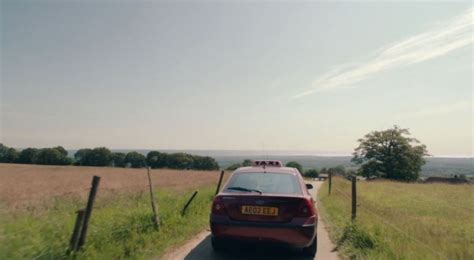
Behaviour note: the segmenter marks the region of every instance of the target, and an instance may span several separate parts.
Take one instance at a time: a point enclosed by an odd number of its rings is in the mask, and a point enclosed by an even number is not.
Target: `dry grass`
[[[350,200],[351,186],[349,182],[340,178],[333,178],[333,186],[332,193],[328,197],[328,186],[327,181],[323,186],[319,195],[324,215],[330,226],[332,236],[338,243],[340,251],[349,258],[366,259],[474,259],[474,223],[472,218],[474,214],[474,185],[430,184],[411,184],[389,181],[367,182],[357,182],[358,207],[356,225],[351,227],[350,220],[351,204]]]
[[[102,177],[99,192],[99,196],[107,193],[121,191],[134,192],[144,191],[148,189],[148,182],[146,169],[132,169],[97,167],[53,166],[27,165],[13,164],[0,164],[0,199],[1,207],[11,210],[19,210],[27,208],[40,201],[47,201],[59,197],[69,195],[85,197],[91,184],[92,176],[97,175]],[[156,169],[151,170],[153,185],[159,189],[161,188],[169,190],[184,191],[208,185],[216,184],[219,177],[219,171],[203,171]]]

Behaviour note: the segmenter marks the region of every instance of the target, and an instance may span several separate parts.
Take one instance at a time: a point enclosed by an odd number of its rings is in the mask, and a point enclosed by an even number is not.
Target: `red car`
[[[314,257],[317,250],[317,229],[318,217],[313,198],[308,190],[314,187],[310,184],[305,184],[301,175],[296,168],[282,167],[281,161],[270,161],[254,161],[252,167],[243,167],[236,170],[221,191],[214,199],[210,219],[210,223],[212,235],[212,245],[214,250],[218,251],[226,244],[231,241],[268,242],[293,246],[302,248],[304,255]]]

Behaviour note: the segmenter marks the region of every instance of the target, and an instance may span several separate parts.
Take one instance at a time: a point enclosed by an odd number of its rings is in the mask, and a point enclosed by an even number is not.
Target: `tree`
[[[62,155],[67,156],[68,156],[68,152],[67,151],[64,147],[60,146],[56,146],[58,147],[53,147],[53,149],[57,149]]]
[[[72,164],[72,159],[66,156],[57,149],[53,148],[42,148],[44,149],[40,149],[34,159],[36,164],[45,165],[68,165]]]
[[[17,163],[26,164],[34,164],[36,159],[37,153],[38,155],[39,150],[35,148],[26,148],[21,151],[17,160]]]
[[[124,167],[126,166],[125,159],[126,155],[125,153],[115,152],[111,154],[112,160],[112,166],[115,167]]]
[[[336,174],[343,175],[346,173],[345,167],[343,165],[339,165],[335,167],[331,167],[327,169],[327,172],[332,174]]]
[[[80,149],[74,154],[74,158],[76,162],[77,165],[85,165],[87,157],[91,153],[92,149],[86,148],[84,149]]]
[[[288,162],[285,166],[288,167],[296,168],[300,173],[303,173],[303,169],[302,165],[297,162],[293,161]]]
[[[393,128],[382,131],[375,131],[365,135],[365,137],[358,140],[360,144],[354,151],[352,161],[360,166],[360,173],[364,176],[369,178],[374,175],[391,179],[409,181],[417,180],[422,167],[425,163],[424,156],[428,154],[425,145],[421,144],[417,139],[411,138],[408,129],[404,129],[394,126]]]
[[[231,171],[233,171],[243,166],[239,163],[235,163],[231,165],[226,168],[226,170]]]
[[[193,165],[194,161],[193,157],[191,155],[184,153],[174,153],[169,155],[168,167],[174,169],[191,169]]]
[[[75,158],[76,156],[80,158],[79,162],[80,165],[89,166],[110,166],[112,163],[112,153],[108,148],[104,147],[98,147],[91,150],[89,149],[82,149],[77,152],[76,151]],[[77,153],[81,152],[79,155]]]
[[[128,165],[133,168],[141,168],[146,167],[146,158],[144,155],[134,151],[126,154],[125,159],[125,164]]]
[[[200,170],[218,170],[219,168],[219,166],[215,159],[211,157],[205,156],[194,156],[193,161],[193,169]]]
[[[147,155],[146,160],[147,164],[152,168],[162,168],[169,167],[168,164],[168,160],[169,156],[167,153],[163,153],[156,151],[150,151]]]
[[[319,173],[317,169],[310,169],[308,170],[304,173],[305,178],[306,177],[313,178],[317,178],[319,175]]]
[[[0,143],[0,163],[13,163],[17,161],[19,155],[17,150],[13,148],[10,148]]]
[[[251,166],[252,164],[252,160],[248,159],[245,159],[242,163],[242,167]]]

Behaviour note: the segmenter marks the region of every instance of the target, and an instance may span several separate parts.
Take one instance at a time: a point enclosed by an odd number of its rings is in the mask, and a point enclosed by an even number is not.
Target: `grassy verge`
[[[352,224],[350,220],[351,208],[350,196],[351,188],[349,181],[339,178],[334,178],[332,194],[328,196],[328,182],[323,185],[318,196],[321,203],[321,213],[330,227],[330,236],[337,245],[340,252],[348,258],[367,259],[474,259],[474,222],[472,217],[474,213],[474,185],[426,184],[410,184],[386,181],[374,182],[357,182],[358,199],[357,220]]]
[[[211,187],[200,188],[199,193],[190,206],[186,215],[182,218],[180,213],[183,206],[191,195],[193,191],[178,193],[174,191],[159,190],[156,195],[161,223],[160,231],[155,231],[151,223],[152,218],[149,193],[112,193],[98,197],[92,216],[85,248],[74,257],[78,258],[109,259],[141,259],[153,256],[160,256],[167,248],[178,245],[200,231],[208,225],[208,217],[211,200],[215,188]],[[42,211],[20,212],[0,216],[0,259],[20,259],[29,258],[40,259],[73,258],[66,254],[75,219],[75,210],[85,207],[85,200],[78,197],[59,198]]]

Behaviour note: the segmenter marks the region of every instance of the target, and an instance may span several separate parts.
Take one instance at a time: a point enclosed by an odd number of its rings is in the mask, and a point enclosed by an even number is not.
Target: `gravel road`
[[[208,230],[202,232],[182,246],[174,249],[164,255],[161,259],[170,260],[182,259],[189,260],[199,260],[203,259],[214,260],[251,259],[309,259],[302,256],[298,250],[285,248],[273,247],[239,246],[236,248],[217,253],[213,252],[210,239],[210,233]],[[330,240],[323,221],[320,218],[317,231],[318,235],[318,251],[316,257],[313,259],[325,259],[323,260],[339,259],[337,252],[333,251],[335,246]],[[322,183],[323,182],[315,181],[311,183],[315,186],[312,192],[315,197]]]

